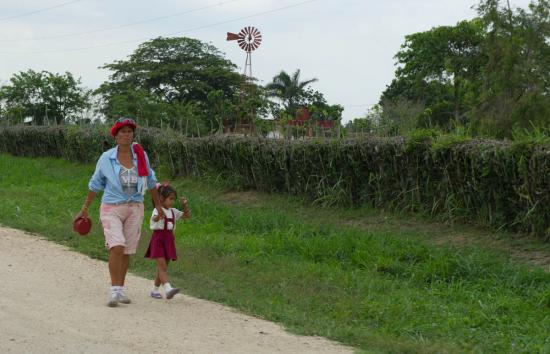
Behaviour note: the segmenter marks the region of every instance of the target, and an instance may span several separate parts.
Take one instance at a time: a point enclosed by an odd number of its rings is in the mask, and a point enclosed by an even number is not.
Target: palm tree
[[[294,116],[297,108],[296,106],[296,102],[305,87],[311,83],[319,81],[315,78],[308,80],[300,81],[300,69],[297,69],[292,76],[292,77],[283,70],[277,75],[274,77],[272,82],[266,85],[266,88],[272,97],[277,97],[281,99],[285,108],[286,112]]]

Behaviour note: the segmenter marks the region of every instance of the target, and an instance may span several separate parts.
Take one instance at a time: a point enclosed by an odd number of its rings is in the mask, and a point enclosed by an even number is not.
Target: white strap
[[[145,194],[147,190],[147,176],[141,176],[142,182],[141,194],[144,195],[145,195]]]

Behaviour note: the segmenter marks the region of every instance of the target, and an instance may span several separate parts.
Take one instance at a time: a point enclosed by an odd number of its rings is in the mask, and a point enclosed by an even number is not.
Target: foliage
[[[422,103],[411,101],[404,98],[399,98],[394,101],[385,100],[383,104],[379,104],[375,105],[368,110],[364,118],[359,118],[352,121],[348,124],[347,129],[352,133],[367,133],[378,136],[386,137],[397,136],[400,134],[407,134],[412,131],[418,126],[418,122],[423,119],[429,119],[431,109],[426,109]]]
[[[409,123],[409,129],[419,126],[447,128],[452,120],[459,122],[466,122],[466,114],[476,102],[470,102],[468,98],[475,96],[480,84],[478,80],[481,67],[486,59],[481,50],[483,35],[482,27],[479,20],[459,22],[456,26],[444,26],[436,27],[428,31],[412,34],[405,37],[405,42],[395,57],[399,66],[396,71],[396,77],[388,88],[382,93],[381,103],[385,111],[387,106],[400,101],[417,102],[426,106],[429,111],[428,117]]]
[[[217,176],[237,188],[248,188],[303,196],[322,205],[368,205],[373,207],[404,211],[416,211],[442,215],[450,220],[467,220],[471,222],[529,232],[550,238],[550,145],[545,141],[536,141],[512,143],[487,140],[471,140],[459,134],[453,137],[442,137],[434,130],[413,131],[410,137],[331,140],[283,141],[257,138],[231,137],[185,138],[165,131],[140,129],[138,138],[158,163],[168,167],[172,175]],[[70,130],[20,127],[0,129],[0,150],[16,155],[37,156],[61,156],[80,161],[93,161],[109,141],[107,129],[101,132],[75,128]]]
[[[298,101],[300,100],[306,86],[318,80],[315,78],[303,81],[300,81],[300,69],[297,69],[291,76],[283,70],[273,78],[272,82],[266,85],[266,88],[272,97],[277,97],[282,100],[285,111],[294,117],[299,106]]]
[[[475,122],[479,130],[500,137],[511,137],[511,127],[529,128],[533,126],[549,128],[550,121],[550,2],[546,0],[531,1],[528,10],[511,8],[508,3],[504,7],[499,0],[482,0],[478,7],[478,11],[487,35],[483,47],[488,60],[482,71],[483,86],[481,92],[481,102],[475,111]]]
[[[511,8],[508,2],[497,0],[481,0],[477,7],[479,17],[470,21],[462,21],[453,26],[440,26],[424,32],[415,33],[405,37],[405,42],[395,57],[398,65],[394,79],[381,96],[380,104],[383,108],[383,116],[387,116],[389,106],[398,102],[409,102],[426,106],[423,112],[409,115],[409,120],[395,122],[401,133],[417,127],[435,127],[449,131],[454,124],[469,124],[472,133],[479,136],[489,136],[499,138],[511,138],[513,128],[550,128],[550,2],[546,0],[532,0],[527,9]]]
[[[105,98],[103,110],[108,118],[131,114],[139,120],[147,120],[149,125],[159,127],[163,121],[172,126],[178,126],[180,122],[190,120],[206,129],[214,126],[218,128],[218,117],[211,113],[220,113],[220,106],[212,107],[212,92],[219,96],[215,100],[236,104],[235,98],[244,80],[243,76],[235,71],[236,67],[233,63],[223,57],[222,53],[213,46],[194,39],[184,37],[164,38],[160,37],[142,44],[130,55],[129,59],[116,61],[102,67],[113,72],[110,77],[96,92]]]
[[[342,117],[342,112],[344,111],[344,107],[338,104],[330,105],[327,102],[324,96],[321,92],[315,90],[309,89],[303,91],[298,102],[299,106],[307,107],[310,112],[310,116],[312,120],[327,120],[340,121]]]
[[[356,118],[351,120],[347,122],[345,126],[346,130],[353,132],[362,133],[373,133],[375,128],[375,121],[374,121],[368,117],[363,117],[365,118]]]
[[[75,79],[71,73],[55,74],[45,71],[37,72],[29,70],[15,74],[10,78],[10,82],[0,88],[0,101],[3,106],[0,119],[15,123],[22,123],[24,118],[32,117],[33,124],[43,125],[50,123],[62,124],[78,121],[81,117],[81,112],[91,107],[90,98],[90,91],[81,87],[80,79]]]

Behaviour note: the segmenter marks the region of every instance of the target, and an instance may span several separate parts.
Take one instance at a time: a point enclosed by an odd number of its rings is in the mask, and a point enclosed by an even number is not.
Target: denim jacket
[[[157,181],[154,172],[151,168],[147,154],[145,154],[149,175],[143,178],[138,178],[137,192],[133,195],[129,196],[123,192],[119,176],[121,165],[117,158],[118,145],[102,154],[97,163],[95,171],[90,180],[88,186],[90,190],[97,193],[103,189],[102,203],[109,204],[120,204],[130,202],[143,202],[144,198],[143,193],[139,192],[144,188],[144,183],[147,184],[146,189],[155,189]],[[133,164],[137,167],[137,158],[132,148]]]

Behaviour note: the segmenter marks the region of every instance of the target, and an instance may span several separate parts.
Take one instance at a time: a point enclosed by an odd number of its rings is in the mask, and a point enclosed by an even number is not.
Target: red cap
[[[92,225],[91,219],[90,219],[86,217],[79,217],[79,218],[75,220],[73,226],[73,230],[77,232],[82,236],[86,235],[90,232]]]
[[[129,118],[119,118],[111,128],[110,134],[114,137],[115,137],[119,130],[120,129],[125,126],[130,126],[134,130],[136,129],[137,125],[134,120],[133,120]]]

